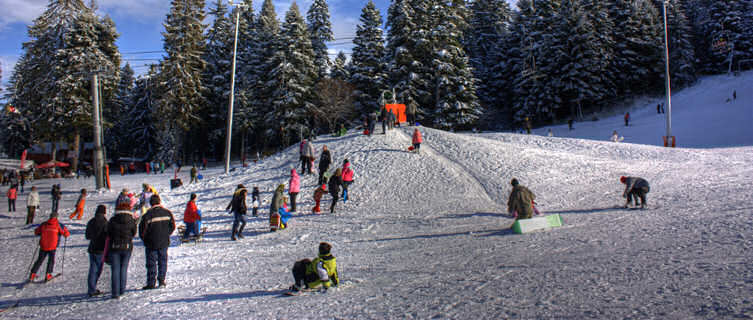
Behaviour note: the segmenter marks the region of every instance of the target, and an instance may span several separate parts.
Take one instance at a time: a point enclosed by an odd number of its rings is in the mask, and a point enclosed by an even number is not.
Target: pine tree
[[[435,84],[434,91],[436,95],[434,99],[436,104],[433,115],[433,123],[438,127],[448,129],[469,129],[474,126],[482,114],[476,93],[476,82],[467,56],[463,48],[462,42],[466,23],[464,16],[467,10],[463,1],[455,1],[453,5],[437,6],[431,8],[433,16],[437,16],[437,25],[432,29],[433,55],[432,67],[435,71]]]
[[[309,34],[303,18],[295,1],[286,13],[285,22],[282,26],[280,37],[281,48],[274,57],[276,68],[272,70],[273,82],[271,87],[276,90],[272,93],[275,124],[277,124],[288,133],[297,132],[301,137],[309,134],[309,109],[311,105],[311,93],[316,75],[316,69],[313,63],[313,51]]]
[[[481,102],[486,109],[499,108],[502,102],[497,99],[500,88],[492,84],[495,76],[493,67],[504,61],[505,53],[500,46],[508,30],[512,15],[508,2],[504,0],[478,0],[471,3],[471,17],[469,23],[469,30],[467,39],[466,48],[471,63],[474,68],[474,75],[479,80],[478,89],[478,94]]]
[[[348,72],[348,68],[346,68],[347,58],[344,52],[340,51],[337,56],[334,62],[330,71],[329,78],[335,79],[347,82],[350,78],[350,73]]]
[[[414,109],[419,116],[423,114],[422,109],[418,101],[419,92],[417,87],[414,69],[418,67],[416,62],[414,49],[416,45],[416,40],[411,35],[416,27],[414,20],[413,10],[408,0],[393,0],[388,10],[387,29],[387,42],[385,56],[385,60],[387,64],[388,76],[388,88],[394,88],[397,102],[405,104],[408,109]]]
[[[615,81],[618,91],[630,95],[662,90],[661,79],[663,72],[662,54],[663,38],[657,10],[648,0],[616,0],[610,9],[610,15],[618,27],[614,28],[614,40],[616,45],[613,66],[614,73],[617,77]]]
[[[384,48],[381,25],[382,21],[380,13],[371,0],[362,10],[356,32],[349,71],[350,75],[350,82],[354,87],[354,101],[356,112],[361,115],[380,110],[379,102],[382,92],[385,88],[384,81],[385,77]]]
[[[258,78],[257,85],[255,90],[257,98],[254,101],[262,111],[263,117],[263,124],[264,136],[259,135],[260,142],[266,142],[276,138],[280,127],[275,117],[275,114],[272,106],[274,101],[273,96],[274,92],[277,88],[275,78],[272,72],[278,65],[274,62],[281,45],[280,38],[280,24],[278,20],[272,0],[264,0],[262,7],[256,22],[257,41],[256,42],[256,63],[250,63],[256,67],[254,73]]]
[[[230,88],[231,66],[233,55],[234,27],[228,16],[228,9],[223,0],[216,0],[213,7],[208,13],[214,20],[206,35],[207,43],[203,58],[206,62],[206,67],[203,72],[202,83],[206,86],[205,97],[207,105],[201,112],[201,118],[205,121],[202,130],[198,130],[199,136],[195,138],[201,140],[204,151],[216,154],[221,153],[225,135],[225,122],[227,118],[227,110]]]
[[[205,62],[202,58],[206,46],[203,33],[204,7],[204,0],[172,0],[170,12],[166,16],[164,39],[164,48],[167,55],[162,63],[160,77],[163,93],[157,106],[156,117],[161,125],[157,133],[159,138],[164,141],[163,148],[158,151],[160,158],[169,161],[175,160],[184,138],[184,134],[194,125],[200,124],[201,109],[206,105],[203,94],[206,89],[202,82],[202,73],[205,67]]]
[[[669,42],[670,77],[673,87],[677,87],[681,88],[694,83],[697,77],[696,74],[694,48],[691,41],[692,31],[686,18],[684,8],[679,0],[668,1],[667,12],[667,22]]]
[[[122,151],[127,149],[130,144],[126,134],[129,123],[128,118],[128,113],[131,108],[135,78],[134,77],[134,71],[128,63],[120,70],[121,78],[113,99],[111,101],[109,111],[104,113],[110,115],[112,127],[105,129],[105,144],[110,152],[114,152],[114,155],[120,154],[123,155]]]
[[[252,0],[244,0],[244,6],[241,12],[239,21],[238,50],[238,58],[236,64],[236,75],[234,121],[234,126],[240,133],[241,156],[245,156],[246,140],[248,133],[260,128],[262,115],[265,106],[260,103],[260,97],[257,89],[260,76],[258,72],[258,65],[264,61],[259,57],[260,48],[258,46],[257,21],[253,8]],[[231,16],[235,16],[235,11]]]
[[[331,65],[328,53],[328,48],[326,42],[334,40],[330,18],[329,9],[326,0],[314,0],[307,13],[308,30],[311,38],[311,42],[314,53],[314,64],[317,68],[317,79],[325,78]]]
[[[614,59],[615,53],[614,51],[615,43],[613,36],[615,26],[603,1],[599,0],[581,0],[580,3],[584,13],[588,19],[593,31],[591,38],[592,45],[592,49],[596,51],[594,59],[590,68],[599,75],[600,80],[593,84],[596,87],[591,101],[583,101],[592,105],[602,106],[615,97],[617,93],[614,80],[616,76],[610,67]]]
[[[156,113],[156,106],[159,102],[160,94],[158,75],[158,67],[153,64],[147,74],[135,80],[133,89],[130,98],[131,103],[129,109],[124,113],[123,126],[123,133],[125,140],[129,142],[122,145],[119,149],[119,154],[131,157],[144,157],[148,159],[153,159],[168,160],[173,158],[165,157],[172,148],[159,148],[165,142],[157,139],[159,117]],[[157,154],[157,149],[167,150],[166,154],[160,155]]]
[[[749,36],[750,31],[746,31],[746,21],[751,18],[745,16],[750,15],[750,11],[743,11],[750,8],[749,1],[743,0],[731,0],[727,1],[713,1],[710,7],[709,27],[707,37],[711,38],[711,47],[709,47],[711,62],[717,72],[724,72],[728,71],[730,64],[740,59],[744,59],[751,56],[751,49],[753,45]]]

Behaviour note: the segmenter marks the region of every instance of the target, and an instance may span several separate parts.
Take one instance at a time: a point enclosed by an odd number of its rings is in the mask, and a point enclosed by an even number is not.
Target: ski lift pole
[[[228,174],[230,169],[231,143],[232,124],[233,114],[234,95],[236,66],[237,47],[240,15],[241,8],[246,7],[246,5],[239,3],[235,3],[231,0],[229,0],[230,5],[236,6],[236,17],[235,28],[234,43],[231,78],[231,88],[228,107],[227,117],[225,156],[225,174]]]
[[[94,127],[94,139],[95,149],[93,162],[95,174],[95,182],[97,191],[103,187],[102,162],[103,158],[101,141],[100,112],[98,82],[98,77],[97,73],[92,73],[92,103],[94,107],[93,117]]]
[[[666,136],[664,139],[664,143],[665,147],[669,146],[674,147],[675,145],[675,140],[672,135],[671,128],[671,112],[672,108],[671,101],[671,85],[670,80],[669,57],[668,38],[667,15],[667,8],[668,0],[664,0],[663,3],[663,17],[664,25],[665,59],[665,78],[666,100],[667,104],[666,121],[666,127],[667,131]]]

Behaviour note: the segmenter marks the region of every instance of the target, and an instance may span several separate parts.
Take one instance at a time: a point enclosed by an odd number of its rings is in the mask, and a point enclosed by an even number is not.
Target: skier
[[[76,203],[76,209],[69,215],[69,219],[74,219],[75,216],[77,220],[81,220],[82,217],[84,212],[85,205],[87,194],[87,190],[85,189],[81,189],[79,198],[78,199]]]
[[[422,142],[422,136],[418,128],[415,128],[412,137],[413,152],[420,153],[420,146]]]
[[[233,196],[231,201],[226,208],[226,212],[228,210],[234,214],[234,219],[232,229],[231,240],[235,241],[239,238],[243,238],[242,232],[245,227],[246,223],[245,215],[247,214],[247,204],[246,206],[247,189],[241,184],[239,184],[234,192]]]
[[[127,271],[133,247],[133,238],[136,234],[137,230],[137,226],[131,211],[133,208],[130,203],[122,202],[116,208],[115,214],[109,221],[107,225],[107,234],[110,242],[106,245],[107,259],[111,267],[111,298],[116,299],[125,293],[127,279]]]
[[[51,194],[52,200],[52,212],[57,212],[59,207],[59,202],[62,196],[62,193],[60,184],[56,184],[52,186]]]
[[[324,145],[320,156],[319,165],[319,175],[318,184],[320,185],[326,182],[324,180],[324,175],[329,168],[330,165],[332,161],[332,157],[331,153],[326,145]]]
[[[187,238],[192,234],[198,237],[200,233],[201,213],[196,204],[197,196],[195,193],[192,193],[184,211],[184,217],[185,231],[182,237]]]
[[[258,187],[254,186],[252,193],[252,214],[254,217],[258,216],[258,209],[260,205],[260,192]]]
[[[330,213],[335,213],[335,206],[339,198],[340,186],[342,186],[342,168],[337,168],[334,174],[330,178],[328,184],[330,194],[332,197],[332,201],[330,209]]]
[[[103,264],[103,254],[105,247],[107,236],[107,228],[106,209],[106,205],[98,205],[95,212],[95,216],[88,221],[85,232],[85,238],[90,241],[87,252],[89,253],[89,268],[87,284],[87,294],[91,297],[103,294],[97,287],[97,282],[102,272]]]
[[[291,176],[289,182],[289,194],[291,203],[291,207],[290,212],[296,212],[296,198],[300,191],[300,177],[296,172],[295,168],[291,168]]]
[[[312,213],[316,213],[317,214],[321,213],[320,204],[321,199],[323,195],[327,193],[327,191],[326,184],[322,184],[316,189],[315,189],[313,197],[315,201],[315,206],[312,210]]]
[[[7,193],[9,208],[9,212],[15,212],[16,210],[15,202],[17,198],[17,188],[15,184],[12,184],[10,188],[8,189]]]
[[[343,163],[342,172],[342,181],[343,191],[342,195],[344,203],[348,201],[348,190],[349,186],[353,183],[354,175],[354,171],[350,167],[350,163],[348,159],[345,159]]]
[[[519,184],[519,182],[516,178],[512,178],[511,183],[513,188],[508,200],[508,213],[512,215],[517,212],[516,220],[525,219],[530,219],[533,215],[533,204],[536,196],[527,188]]]
[[[197,175],[198,175],[198,171],[196,167],[194,166],[193,165],[190,171],[190,180],[189,184],[191,184],[195,182],[198,182]]]
[[[155,194],[150,199],[151,208],[147,212],[141,219],[139,225],[139,234],[144,244],[146,261],[147,275],[147,285],[141,289],[148,290],[158,288],[155,284],[159,279],[159,288],[164,288],[166,285],[166,276],[168,260],[168,249],[170,242],[170,236],[175,229],[175,221],[172,213],[161,205],[161,200],[159,196]]]
[[[629,127],[630,114],[629,112],[625,112],[627,113],[624,116],[624,120],[626,128],[628,125]]]
[[[39,195],[37,191],[36,186],[32,186],[31,191],[27,198],[27,217],[26,224],[33,224],[33,222],[36,210],[40,205]]]
[[[319,251],[318,257],[313,260],[305,259],[295,262],[292,271],[295,283],[289,289],[291,294],[295,294],[305,288],[310,289],[323,288],[321,289],[326,290],[332,286],[337,286],[339,282],[336,259],[331,253],[332,245],[326,242],[320,242],[318,251]]]
[[[635,205],[638,206],[639,204],[638,202],[640,198],[640,208],[643,209],[646,207],[646,195],[650,190],[649,183],[645,179],[638,177],[630,177],[620,176],[620,182],[626,185],[626,187],[623,193],[623,197],[627,199],[627,200],[624,206],[626,209],[632,203],[632,199],[635,199]]]
[[[48,258],[45,281],[50,281],[53,277],[53,272],[55,260],[55,254],[58,247],[59,238],[60,234],[67,238],[71,234],[64,225],[59,224],[56,213],[53,212],[50,216],[50,218],[35,229],[35,235],[41,236],[39,244],[40,246],[38,258],[33,265],[29,279],[30,282],[35,280],[37,271],[41,265],[45,257]]]

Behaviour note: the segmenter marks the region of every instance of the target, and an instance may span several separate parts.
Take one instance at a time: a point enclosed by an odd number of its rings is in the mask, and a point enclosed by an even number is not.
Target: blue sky
[[[117,43],[123,56],[124,62],[128,61],[139,74],[147,70],[145,65],[155,62],[161,57],[161,53],[153,53],[145,54],[136,52],[162,51],[162,24],[169,9],[170,0],[97,0],[100,15],[108,14],[115,21],[120,37]],[[6,85],[14,65],[20,56],[22,43],[28,40],[26,33],[27,26],[46,9],[49,0],[0,0],[0,7],[6,10],[0,17],[0,64],[2,68],[2,88]],[[362,9],[369,0],[328,0],[335,38],[352,38]],[[334,41],[329,48],[334,52],[341,50],[348,52],[351,46],[348,39]],[[281,19],[293,0],[279,0],[274,2],[276,10]],[[390,0],[373,0],[385,20]],[[299,0],[296,2],[304,15],[314,0]],[[254,1],[255,12],[258,13],[262,0]],[[216,0],[206,0],[208,7]],[[83,0],[88,4],[91,0]]]

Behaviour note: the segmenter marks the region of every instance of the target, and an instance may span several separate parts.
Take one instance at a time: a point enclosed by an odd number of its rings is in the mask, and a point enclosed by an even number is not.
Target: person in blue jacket
[[[292,215],[287,209],[288,199],[287,197],[283,197],[283,206],[281,206],[278,210],[279,215],[280,213],[280,223],[281,221],[280,229],[284,229],[287,228],[288,222]]]

